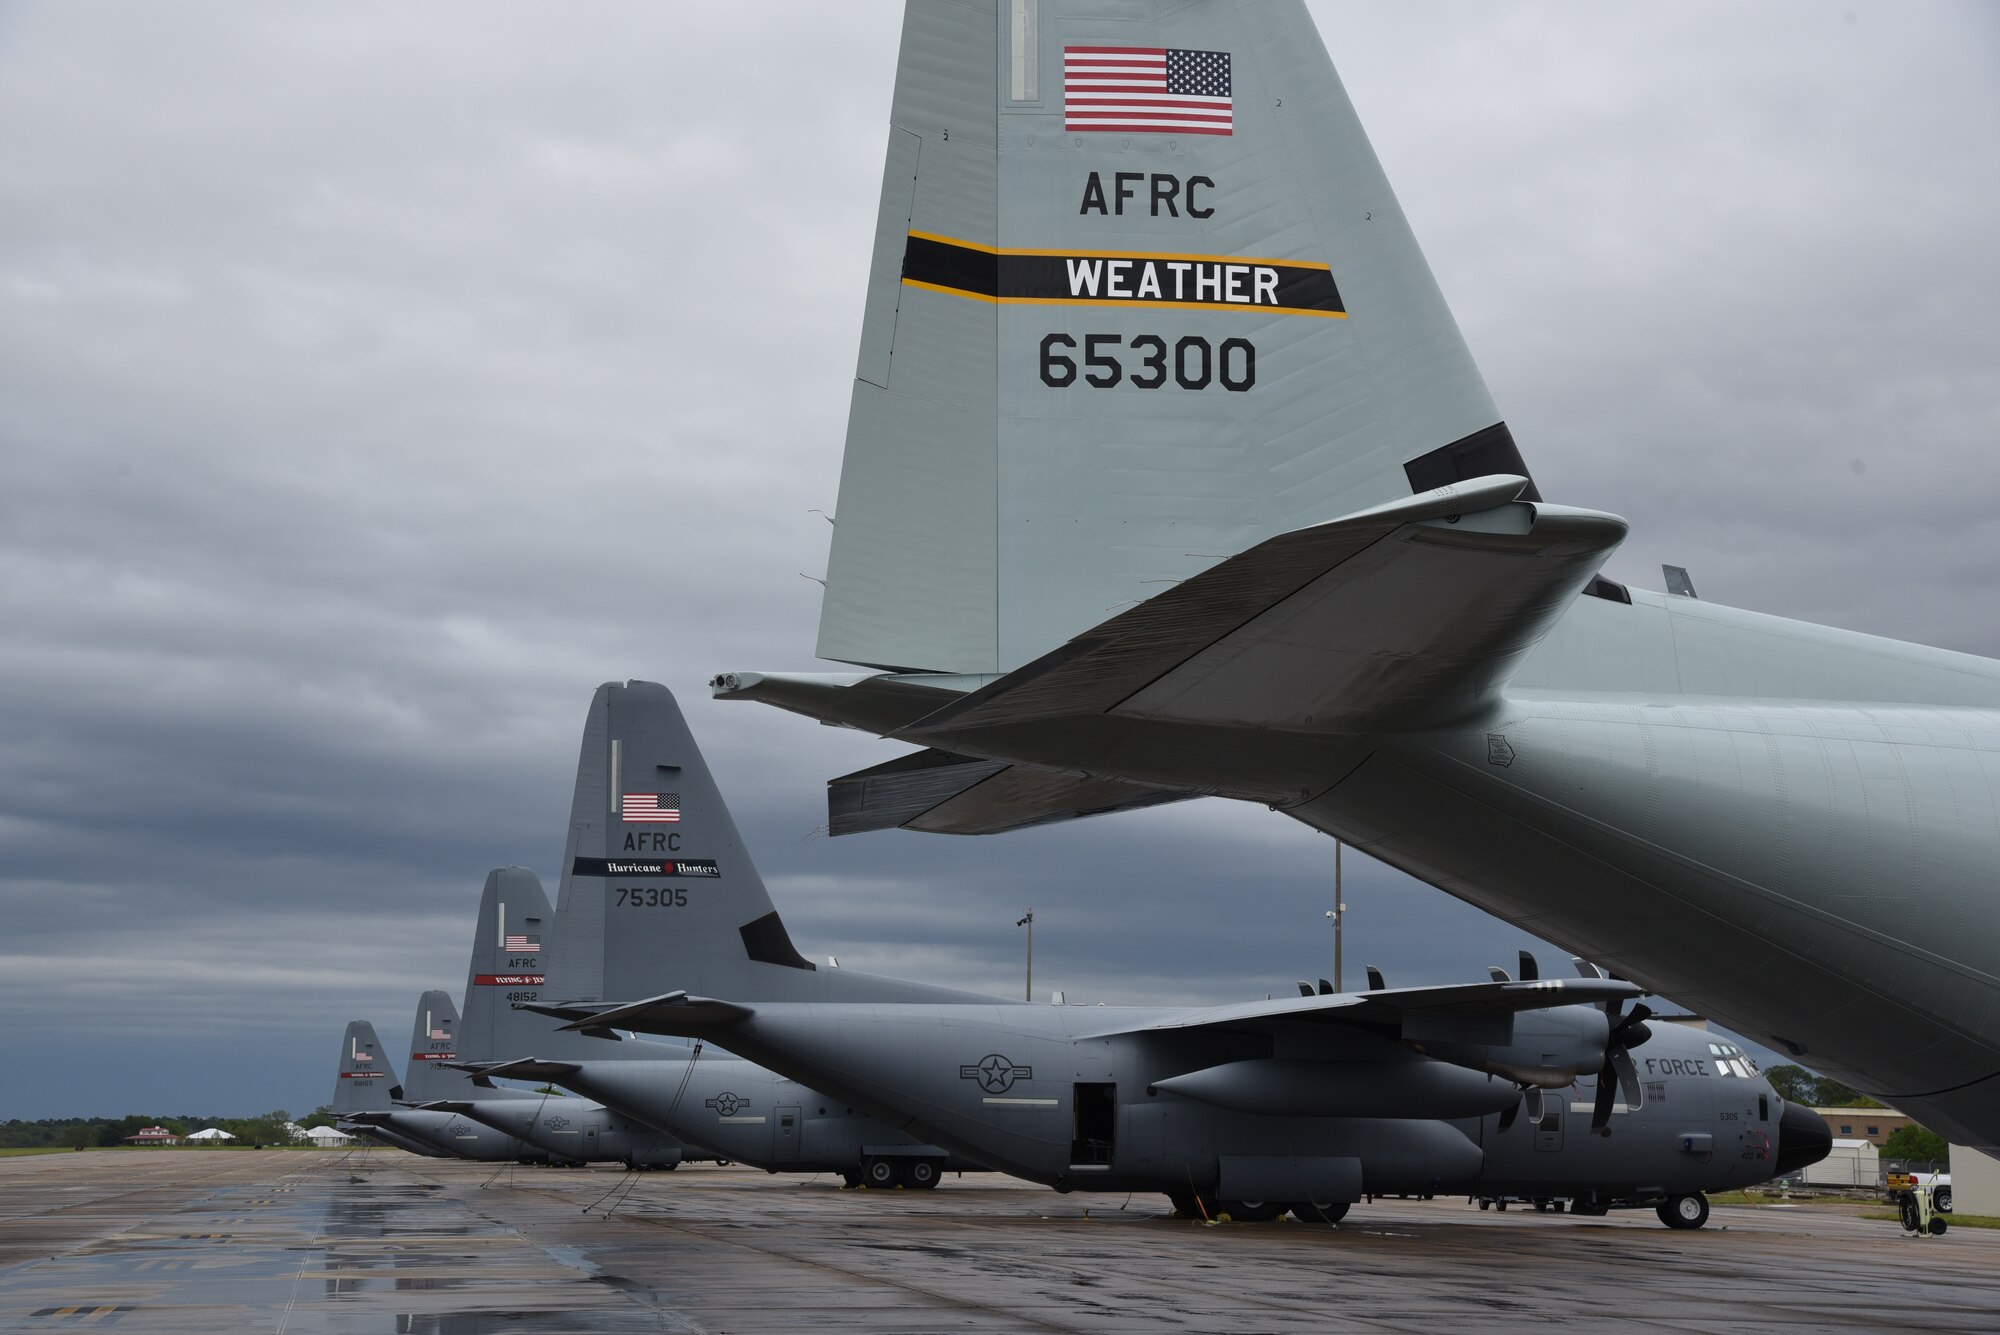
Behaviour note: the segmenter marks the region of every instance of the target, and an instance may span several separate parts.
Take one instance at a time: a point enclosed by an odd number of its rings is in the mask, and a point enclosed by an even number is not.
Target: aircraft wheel
[[[870,1158],[863,1163],[863,1175],[866,1185],[873,1188],[886,1189],[897,1185],[899,1175],[895,1164],[892,1160],[880,1158]]]
[[[937,1163],[929,1159],[918,1159],[909,1163],[906,1172],[907,1185],[914,1189],[925,1190],[932,1189],[937,1185],[940,1175]]]
[[[839,1175],[845,1188],[853,1189],[861,1187],[864,1181],[863,1176],[860,1172],[852,1170],[842,1170]]]
[[[1272,1221],[1287,1211],[1288,1205],[1282,1202],[1254,1201],[1227,1201],[1219,1203],[1221,1212],[1227,1215],[1231,1221],[1252,1223]]]
[[[1933,1194],[1933,1208],[1937,1211],[1948,1213],[1952,1212],[1952,1189],[1948,1186],[1941,1186],[1934,1189]]]
[[[1219,1210],[1219,1204],[1213,1199],[1190,1192],[1169,1192],[1167,1197],[1181,1217],[1202,1221],[1215,1219]]]
[[[1338,1223],[1348,1212],[1351,1206],[1346,1202],[1337,1202],[1329,1204],[1297,1203],[1290,1207],[1291,1213],[1295,1219],[1305,1223]],[[1480,1208],[1486,1208],[1483,1201]]]
[[[1489,1199],[1482,1198],[1477,1203],[1478,1207],[1482,1212],[1491,1209],[1493,1202]]]
[[[1709,1218],[1710,1208],[1705,1196],[1699,1193],[1691,1193],[1672,1196],[1657,1207],[1657,1213],[1663,1224],[1672,1229],[1690,1230],[1702,1228]]]

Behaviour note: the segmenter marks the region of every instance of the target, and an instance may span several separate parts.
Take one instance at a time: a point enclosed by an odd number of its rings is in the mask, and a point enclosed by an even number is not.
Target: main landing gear
[[[1167,1197],[1180,1216],[1199,1220],[1255,1223],[1273,1221],[1287,1212],[1303,1223],[1335,1223],[1348,1213],[1349,1204],[1344,1202],[1325,1204],[1267,1201],[1219,1200],[1203,1193],[1187,1192],[1170,1192]]]
[[[860,1172],[842,1172],[844,1185],[851,1187],[864,1185],[876,1189],[887,1189],[899,1186],[914,1190],[929,1190],[936,1186],[941,1176],[941,1164],[933,1158],[902,1158],[872,1157],[864,1160]]]

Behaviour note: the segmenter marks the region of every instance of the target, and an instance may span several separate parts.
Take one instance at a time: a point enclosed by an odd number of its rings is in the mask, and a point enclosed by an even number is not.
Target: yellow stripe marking
[[[1330,311],[1244,303],[1211,303],[1121,299],[999,297],[904,277],[902,285],[998,305],[1045,305],[1107,307],[1148,310],[1156,309],[1207,310],[1263,312],[1274,315],[1345,319],[1349,313],[1342,311]]]
[[[1148,260],[1177,260],[1199,262],[1249,264],[1330,271],[1330,264],[1305,260],[1165,252],[1147,252],[1085,248],[999,248],[965,240],[912,229],[908,236],[1000,256],[1071,256],[1079,258],[1126,258]]]

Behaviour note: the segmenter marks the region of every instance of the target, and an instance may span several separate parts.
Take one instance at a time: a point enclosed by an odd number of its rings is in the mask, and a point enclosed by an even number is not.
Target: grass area
[[[48,1147],[13,1148],[0,1148],[0,1157],[19,1157],[44,1154],[74,1152],[71,1147],[63,1146],[50,1146]]]
[[[2000,1217],[1951,1213],[1941,1215],[1948,1223],[1950,1227],[1969,1227],[1987,1229],[2000,1229]],[[1899,1214],[1890,1211],[1862,1213],[1859,1217],[1864,1219],[1900,1222]]]

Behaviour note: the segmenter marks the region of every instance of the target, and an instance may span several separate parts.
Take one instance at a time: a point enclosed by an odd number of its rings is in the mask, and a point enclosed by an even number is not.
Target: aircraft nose
[[[1778,1152],[1776,1158],[1776,1174],[1780,1176],[1824,1159],[1831,1152],[1832,1134],[1829,1125],[1809,1108],[1788,1102],[1783,1112],[1779,1126]]]

